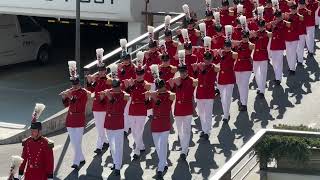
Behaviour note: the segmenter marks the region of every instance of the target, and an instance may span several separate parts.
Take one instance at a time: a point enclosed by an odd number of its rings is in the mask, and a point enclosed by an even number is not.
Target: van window
[[[30,17],[24,16],[18,16],[18,20],[21,28],[21,33],[36,32],[37,32],[41,31],[41,27],[34,22]]]

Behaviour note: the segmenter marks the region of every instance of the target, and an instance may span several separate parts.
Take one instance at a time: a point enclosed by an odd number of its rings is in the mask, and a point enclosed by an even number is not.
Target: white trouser
[[[177,127],[179,139],[180,139],[181,151],[182,154],[186,154],[187,155],[189,147],[190,138],[191,134],[191,127],[192,115],[187,115],[189,116],[175,116],[176,127]]]
[[[131,97],[129,97],[129,100],[128,100],[124,110],[124,131],[127,132],[129,131],[130,126],[129,117],[128,112],[129,114],[129,107],[131,103]]]
[[[82,140],[84,129],[84,127],[73,128],[71,127],[67,127],[67,130],[69,134],[71,144],[72,144],[73,149],[74,153],[74,157],[73,164],[78,165],[79,167],[80,162],[84,160],[85,160],[82,150]]]
[[[115,130],[111,130],[107,129],[106,131],[109,139],[109,143],[112,159],[113,157],[113,162],[115,166],[115,169],[120,170],[122,165],[123,151],[123,145],[124,133],[123,135],[124,130],[122,129]]]
[[[240,72],[236,71],[235,73],[236,77],[236,81],[238,88],[240,99],[241,104],[243,105],[247,105],[248,96],[249,88],[249,83],[250,77],[252,73],[252,71],[244,71]]]
[[[232,96],[233,92],[234,84],[221,85],[218,84],[218,88],[220,92],[221,101],[223,110],[224,117],[222,118],[227,119],[228,119],[230,114],[229,114],[231,102],[232,100]]]
[[[164,171],[165,166],[167,166],[167,155],[168,141],[169,131],[166,131],[162,132],[152,132],[152,135],[154,143],[158,157],[159,161],[158,166],[158,171]]]
[[[104,143],[108,143],[108,142],[105,130],[104,125],[105,120],[106,112],[101,111],[93,111],[94,118],[96,129],[98,134],[96,146],[97,149],[102,149]]]
[[[283,50],[273,50],[269,51],[271,52],[271,57],[272,57],[271,61],[274,71],[275,75],[275,79],[281,81],[282,77],[283,67]]]
[[[269,59],[271,59],[271,49],[270,51],[271,43],[271,39],[270,37],[268,43],[267,47],[268,55]]]
[[[209,135],[211,131],[212,126],[212,122],[213,104],[214,100],[212,99],[197,99],[197,107],[201,123],[202,130],[204,133]]]
[[[146,116],[133,116],[129,115],[129,119],[130,123],[131,131],[135,145],[134,154],[140,155],[140,150],[144,150],[145,148],[145,146],[143,142],[143,136],[144,128],[146,120]]]
[[[297,51],[298,41],[287,41],[285,42],[286,46],[286,57],[289,68],[291,70],[295,71],[296,67],[297,58],[296,53]]]
[[[255,78],[258,88],[257,88],[260,92],[264,94],[265,92],[266,80],[267,76],[268,62],[267,60],[263,61],[253,61],[253,68],[255,76]]]
[[[306,41],[307,48],[310,53],[314,53],[314,49],[315,37],[315,26],[310,26],[306,27],[307,32]]]
[[[297,51],[297,58],[298,62],[301,62],[302,64],[303,60],[304,53],[304,49],[306,42],[306,35],[304,34],[300,35],[299,34],[299,39],[297,49],[296,53]]]
[[[320,8],[319,6],[315,12],[315,25],[319,25],[319,20],[320,20],[318,16],[319,8]]]

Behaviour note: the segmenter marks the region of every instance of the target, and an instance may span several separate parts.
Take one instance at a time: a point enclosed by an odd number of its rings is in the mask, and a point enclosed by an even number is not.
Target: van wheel
[[[39,49],[38,53],[37,58],[37,60],[39,64],[44,65],[48,63],[49,61],[49,47],[47,46],[43,46]]]

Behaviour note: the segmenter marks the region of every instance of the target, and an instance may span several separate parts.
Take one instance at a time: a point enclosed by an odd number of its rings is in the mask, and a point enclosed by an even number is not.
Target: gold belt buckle
[[[111,117],[111,114],[108,114],[108,117]]]
[[[181,104],[181,101],[178,101],[179,104]]]
[[[202,83],[200,86],[201,87],[203,87]]]

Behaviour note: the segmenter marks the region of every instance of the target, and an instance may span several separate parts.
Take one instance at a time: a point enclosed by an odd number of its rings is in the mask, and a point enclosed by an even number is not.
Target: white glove
[[[48,180],[53,180],[53,178],[48,178]]]

